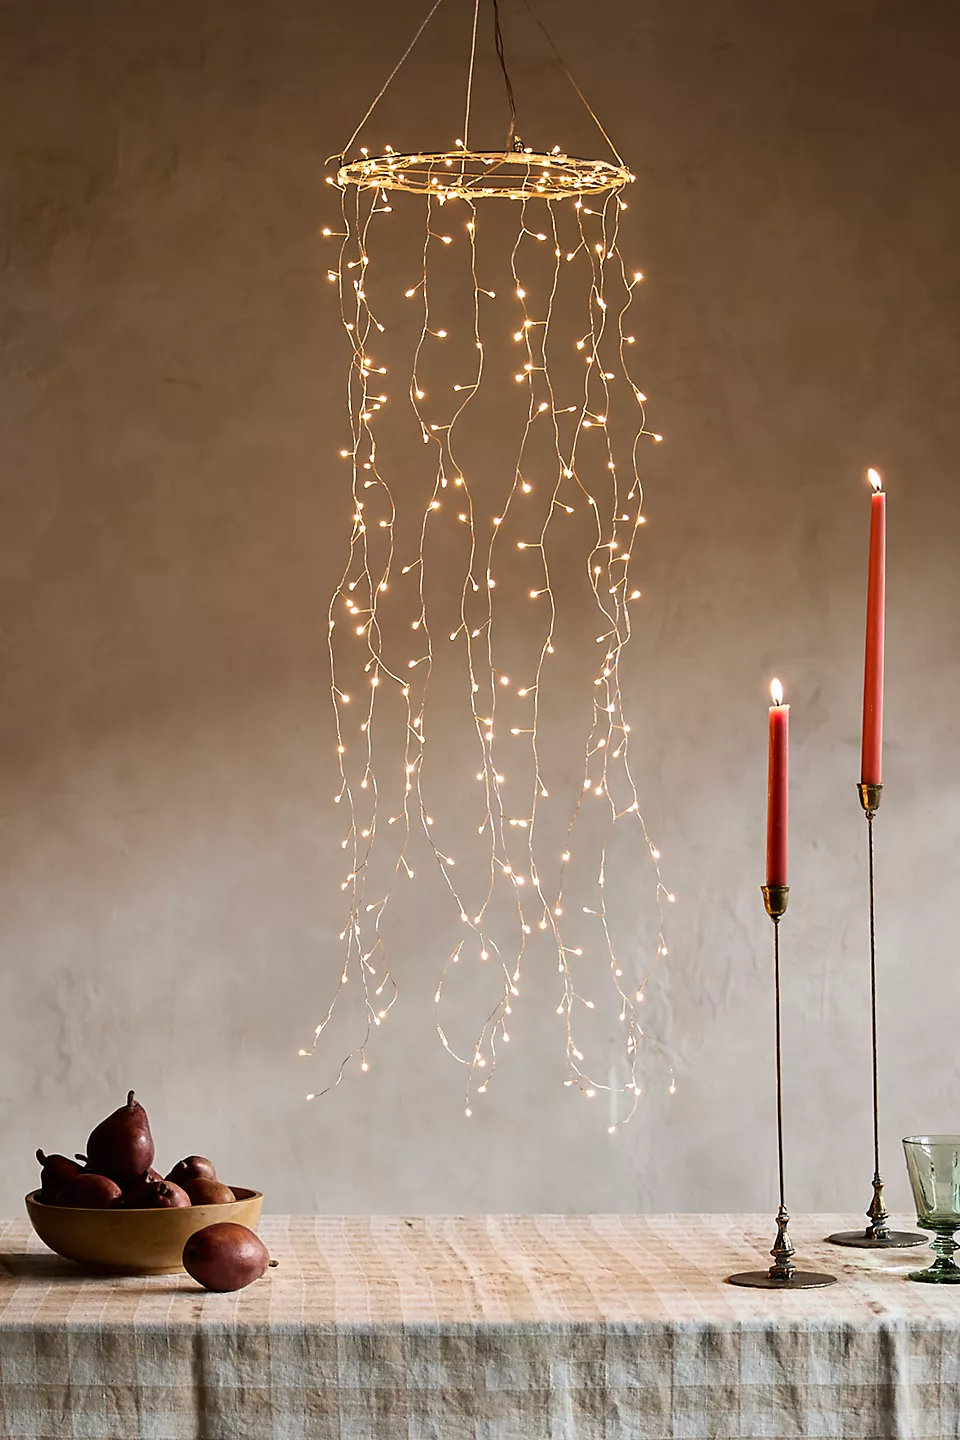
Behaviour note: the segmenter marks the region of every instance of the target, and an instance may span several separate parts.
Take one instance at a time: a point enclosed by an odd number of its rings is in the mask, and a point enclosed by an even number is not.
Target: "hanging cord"
[[[469,131],[473,83],[475,63],[480,0],[475,0],[471,44],[466,93],[463,144],[465,150],[469,149]]]
[[[495,39],[496,51],[503,75],[511,116],[505,149],[508,153],[514,148],[517,114],[514,93],[506,63],[503,40],[500,22],[499,0],[493,0]]]
[[[345,158],[351,147],[400,69],[407,59],[443,0],[434,0],[432,7],[420,26],[401,58],[397,63],[379,92],[341,152],[339,156],[327,157],[330,159]]]
[[[566,66],[555,43],[543,24],[533,10],[529,0],[523,0],[525,7],[545,38],[555,57],[570,83],[599,130],[619,164],[624,166],[624,161],[575,80]]]
[[[347,142],[338,155],[328,157],[328,161],[343,160],[401,68],[406,61],[442,2],[435,1],[404,52]],[[523,0],[525,7],[545,38],[561,68],[619,164],[624,165],[623,160],[596,114],[565,64],[554,41],[532,8],[529,0]],[[503,74],[511,116],[506,147],[508,151],[514,148],[517,116],[514,92],[506,63],[500,21],[498,0],[493,0],[496,50]],[[475,0],[475,9],[467,87],[464,144],[467,149],[476,48],[479,0]]]

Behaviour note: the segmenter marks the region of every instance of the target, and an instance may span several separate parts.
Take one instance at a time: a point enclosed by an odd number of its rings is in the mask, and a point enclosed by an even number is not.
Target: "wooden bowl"
[[[90,1209],[51,1205],[39,1200],[37,1190],[25,1197],[26,1208],[35,1232],[51,1250],[88,1270],[104,1273],[137,1275],[168,1274],[183,1271],[182,1251],[190,1235],[214,1223],[229,1221],[255,1229],[260,1217],[263,1197],[260,1191],[231,1186],[237,1198],[234,1203],[201,1205],[179,1208],[135,1209]]]

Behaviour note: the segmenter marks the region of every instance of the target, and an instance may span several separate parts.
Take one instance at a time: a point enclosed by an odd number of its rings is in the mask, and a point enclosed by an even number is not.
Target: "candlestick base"
[[[761,887],[766,913],[775,922],[779,920],[785,912],[787,908],[789,893],[789,885],[777,885],[771,886],[765,885]]]
[[[870,1235],[871,1226],[866,1229],[844,1232],[836,1232],[826,1237],[828,1242],[836,1245],[864,1249],[909,1248],[925,1243],[925,1237],[916,1232],[887,1231],[883,1236]]]
[[[827,1237],[828,1242],[846,1247],[870,1249],[907,1248],[926,1243],[925,1236],[917,1232],[891,1231],[888,1226],[888,1216],[883,1199],[883,1181],[878,1171],[873,1179],[874,1197],[866,1214],[871,1223],[863,1230],[833,1233]]]
[[[795,1251],[788,1232],[789,1215],[782,1203],[777,1214],[777,1236],[771,1252],[775,1263],[766,1271],[739,1272],[726,1278],[728,1283],[742,1287],[778,1289],[801,1289],[824,1288],[836,1282],[836,1277],[822,1272],[810,1272],[797,1270],[791,1261]]]
[[[868,819],[872,821],[879,808],[883,788],[882,784],[870,784],[860,782],[857,787],[861,805]]]
[[[789,1290],[824,1288],[836,1283],[837,1277],[825,1273],[800,1271],[794,1270],[788,1279],[775,1278],[772,1271],[761,1271],[741,1272],[727,1277],[727,1283],[743,1287]]]

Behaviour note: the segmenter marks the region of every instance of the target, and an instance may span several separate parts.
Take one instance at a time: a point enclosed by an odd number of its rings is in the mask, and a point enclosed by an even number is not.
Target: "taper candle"
[[[788,885],[788,759],[789,705],[783,705],[783,689],[779,679],[773,679],[770,690],[773,703],[769,708],[768,729],[768,794],[767,817],[766,881],[768,887]]]
[[[885,608],[885,496],[880,475],[871,467],[867,475],[872,486],[867,605],[863,706],[861,770],[861,784],[878,785],[882,783],[882,742]]]

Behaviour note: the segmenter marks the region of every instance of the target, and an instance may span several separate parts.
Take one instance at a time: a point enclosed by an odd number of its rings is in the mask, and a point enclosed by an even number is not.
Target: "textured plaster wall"
[[[533,984],[496,1089],[465,1123],[460,1079],[433,1035],[435,880],[397,907],[393,946],[405,993],[363,1079],[352,1074],[332,1101],[307,1107],[308,1068],[295,1057],[337,973],[341,891],[324,647],[326,597],[342,558],[348,510],[333,452],[341,440],[344,355],[316,230],[331,218],[323,170],[406,43],[422,6],[228,0],[6,0],[0,7],[0,839],[2,1209],[14,1212],[32,1179],[34,1147],[71,1151],[131,1084],[143,1095],[167,1160],[194,1148],[215,1156],[226,1178],[262,1186],[274,1210],[764,1209],[774,1194],[769,928],[761,911],[765,686],[774,671],[787,679],[793,704],[793,898],[784,937],[789,1184],[793,1209],[865,1206],[870,1179],[864,825],[856,800],[867,501],[859,476],[872,463],[888,475],[890,526],[886,794],[879,825],[884,1150],[894,1198],[906,1202],[898,1138],[912,1129],[960,1129],[956,1024],[960,985],[953,898],[960,822],[957,726],[960,607],[957,380],[960,127],[955,70],[960,21],[955,3],[822,0],[549,1],[542,12],[638,176],[625,246],[647,273],[638,336],[654,426],[669,438],[648,461],[644,608],[627,675],[643,738],[640,788],[675,892],[670,961],[649,993],[648,1022],[675,1061],[679,1091],[670,1099],[658,1070],[632,1128],[610,1140],[604,1114],[566,1091],[549,989]],[[422,105],[421,138],[456,134],[467,12],[451,0],[426,54],[456,64],[447,78],[416,64],[376,140],[406,133],[404,105]],[[570,146],[591,142],[526,30],[516,40],[515,78]],[[634,897],[614,902],[629,925]]]

